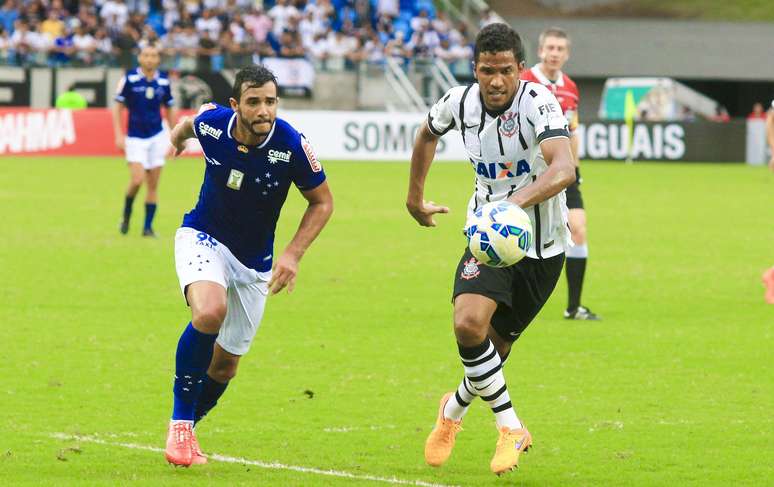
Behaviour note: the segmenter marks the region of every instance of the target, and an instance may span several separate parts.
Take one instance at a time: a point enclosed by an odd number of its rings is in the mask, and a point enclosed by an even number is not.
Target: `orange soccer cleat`
[[[192,465],[197,465],[206,464],[208,461],[207,456],[202,452],[194,431],[192,430],[191,440],[192,450]]]
[[[520,454],[527,451],[532,444],[532,437],[526,428],[521,428],[512,430],[504,426],[500,431],[495,453],[490,464],[490,468],[495,474],[499,475],[518,467],[518,462]]]
[[[165,453],[166,459],[171,465],[189,467],[193,462],[193,430],[191,421],[171,421],[169,427]]]
[[[764,284],[766,288],[765,297],[766,302],[770,304],[774,304],[774,266],[764,272],[762,278]]]
[[[427,464],[437,467],[442,465],[449,457],[454,446],[457,433],[461,430],[461,421],[455,421],[444,417],[444,408],[447,402],[452,396],[454,392],[449,392],[442,397],[435,426],[426,440],[425,449],[425,459]]]

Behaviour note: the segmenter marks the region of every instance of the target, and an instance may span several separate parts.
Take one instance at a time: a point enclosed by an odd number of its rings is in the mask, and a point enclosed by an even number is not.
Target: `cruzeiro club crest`
[[[517,114],[513,112],[508,112],[500,115],[500,125],[499,129],[501,134],[506,137],[512,137],[518,130],[518,123]]]

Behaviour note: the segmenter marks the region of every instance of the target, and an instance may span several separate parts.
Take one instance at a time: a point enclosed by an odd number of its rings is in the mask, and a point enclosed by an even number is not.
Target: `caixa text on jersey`
[[[471,160],[477,174],[483,177],[491,179],[500,179],[516,177],[529,173],[531,169],[527,161],[523,159],[515,163],[510,161],[506,162],[475,162]]]

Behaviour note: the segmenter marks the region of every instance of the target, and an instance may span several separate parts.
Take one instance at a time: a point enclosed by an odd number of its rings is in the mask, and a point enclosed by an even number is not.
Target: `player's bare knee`
[[[463,311],[455,313],[454,321],[454,329],[457,340],[462,346],[474,346],[480,344],[487,336],[487,332],[489,324],[474,313],[470,313]]]
[[[236,375],[236,368],[232,369],[216,369],[210,372],[209,373],[210,377],[221,384],[225,384],[231,381]]]
[[[217,333],[219,330],[226,316],[226,307],[225,303],[208,303],[193,310],[192,322],[195,328],[206,333]]]
[[[237,373],[238,364],[238,360],[221,360],[219,361],[213,361],[208,371],[208,375],[213,379],[221,383],[227,383],[235,377]]]

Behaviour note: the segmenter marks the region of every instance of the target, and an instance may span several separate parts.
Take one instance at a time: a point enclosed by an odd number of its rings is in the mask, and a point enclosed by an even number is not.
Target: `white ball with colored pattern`
[[[523,258],[533,242],[533,231],[530,219],[526,212],[517,205],[506,201],[499,201],[487,203],[475,211],[473,217],[467,222],[465,233],[471,253],[482,264],[493,267],[506,267],[514,265]]]

